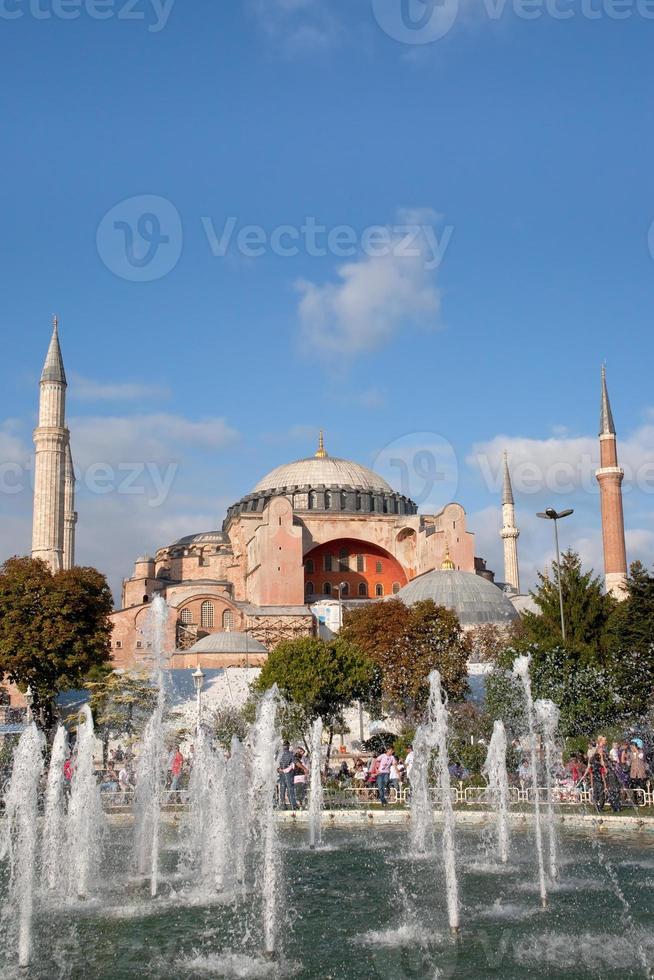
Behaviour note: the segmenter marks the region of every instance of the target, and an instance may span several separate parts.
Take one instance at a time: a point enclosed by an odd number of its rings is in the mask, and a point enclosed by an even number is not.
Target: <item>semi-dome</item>
[[[463,626],[473,626],[485,623],[507,625],[518,618],[518,614],[511,602],[501,589],[487,579],[473,573],[446,569],[429,571],[413,579],[396,594],[409,606],[419,601],[429,599],[454,611]]]
[[[185,652],[189,654],[251,654],[267,653],[266,647],[251,635],[238,631],[223,631],[207,635],[199,640]]]
[[[392,488],[383,478],[370,469],[358,463],[336,457],[326,456],[322,457],[312,456],[278,466],[261,479],[253,489],[253,493],[304,486],[349,487],[360,490],[393,493]]]

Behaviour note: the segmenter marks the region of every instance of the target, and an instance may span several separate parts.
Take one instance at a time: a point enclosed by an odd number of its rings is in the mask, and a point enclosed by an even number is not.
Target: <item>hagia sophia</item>
[[[148,610],[155,594],[163,595],[168,607],[167,644],[172,667],[257,666],[280,639],[338,631],[344,609],[396,595],[409,604],[427,597],[456,611],[465,629],[484,623],[509,624],[532,601],[520,591],[517,526],[508,460],[504,459],[501,536],[504,550],[503,580],[499,582],[476,553],[474,531],[468,528],[464,506],[457,502],[446,503],[438,513],[426,514],[370,468],[328,453],[321,431],[316,450],[305,458],[277,466],[228,509],[220,529],[189,529],[190,534],[136,559],[132,572],[123,582],[120,606],[113,614],[112,654],[116,667],[130,667],[148,658]],[[41,378],[38,427],[34,431],[35,469],[32,556],[45,559],[53,570],[73,566],[76,524],[73,462],[65,419],[66,379],[56,319]],[[600,467],[596,475],[600,484],[606,589],[622,595],[627,572],[621,490],[622,472],[618,464],[615,429],[603,370],[601,382]]]

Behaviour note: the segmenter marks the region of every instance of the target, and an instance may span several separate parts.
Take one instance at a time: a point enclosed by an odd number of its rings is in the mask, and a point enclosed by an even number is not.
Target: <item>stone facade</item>
[[[322,454],[278,468],[263,479],[251,493],[229,508],[222,529],[190,535],[136,560],[133,575],[122,584],[122,608],[113,613],[113,657],[123,667],[147,656],[147,628],[149,604],[154,594],[162,593],[169,607],[168,649],[177,651],[175,660],[206,634],[226,629],[246,631],[269,650],[281,640],[315,633],[316,624],[310,605],[325,595],[336,595],[343,584],[343,596],[372,599],[394,594],[415,576],[439,566],[448,552],[456,569],[475,573],[474,534],[467,529],[465,511],[460,504],[450,503],[437,514],[419,516],[415,503],[393,491],[380,477],[360,465],[328,456],[322,447]]]

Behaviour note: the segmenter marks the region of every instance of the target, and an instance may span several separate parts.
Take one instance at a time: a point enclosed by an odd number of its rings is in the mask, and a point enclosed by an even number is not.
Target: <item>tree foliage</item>
[[[334,727],[345,708],[358,699],[366,701],[376,693],[377,673],[374,663],[353,644],[339,637],[328,641],[305,637],[281,642],[270,654],[254,686],[255,690],[263,691],[277,684],[282,695],[289,701],[301,708],[309,722],[319,717],[330,727]]]
[[[107,669],[110,661],[110,625],[108,617],[112,609],[112,598],[105,576],[91,567],[78,567],[53,574],[42,560],[29,558],[11,558],[0,569],[0,674],[24,690],[29,684],[35,697],[34,710],[41,713],[44,724],[49,727],[52,721],[54,699],[60,691],[80,687],[91,669]]]
[[[98,732],[106,740],[123,734],[132,735],[140,735],[156,705],[157,693],[148,676],[140,673],[126,673],[114,671],[95,681],[87,681],[84,686],[90,692],[90,705]]]
[[[561,557],[561,581],[566,638],[565,647],[576,654],[580,663],[592,664],[605,661],[610,654],[612,645],[610,625],[616,604],[614,597],[604,593],[602,580],[591,571],[583,571],[579,555],[569,549]],[[530,593],[539,609],[539,613],[528,612],[524,614],[520,632],[520,645],[529,648],[533,643],[543,647],[553,647],[562,644],[558,582],[559,570],[557,563],[553,561],[550,572],[538,572],[539,586]]]
[[[230,705],[226,705],[215,710],[212,715],[210,725],[218,742],[227,752],[230,748],[232,739],[235,735],[240,741],[244,741],[248,730],[247,722],[242,710]]]
[[[467,662],[470,652],[470,640],[464,633],[455,613],[426,599],[409,607],[396,598],[385,602],[366,605],[349,613],[346,618],[341,636],[357,646],[374,661],[381,672],[382,696],[386,709],[410,721],[418,719],[426,704],[429,693],[428,675],[432,670],[438,669],[441,675],[443,687],[451,701],[461,701],[467,690]]]

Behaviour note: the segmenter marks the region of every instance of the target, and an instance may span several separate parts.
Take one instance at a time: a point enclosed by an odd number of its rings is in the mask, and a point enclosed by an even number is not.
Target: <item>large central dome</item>
[[[392,492],[392,488],[383,478],[367,467],[351,461],[329,456],[311,456],[275,468],[262,478],[253,489],[252,493],[302,486],[326,486],[347,487],[367,491]]]
[[[228,509],[223,529],[228,530],[231,521],[241,514],[263,513],[269,501],[276,496],[286,496],[291,502],[295,513],[302,514],[307,512],[320,513],[398,515],[417,514],[417,506],[412,500],[393,490],[386,480],[372,470],[358,463],[327,455],[321,431],[318,449],[314,455],[275,468],[260,480],[250,493]]]

